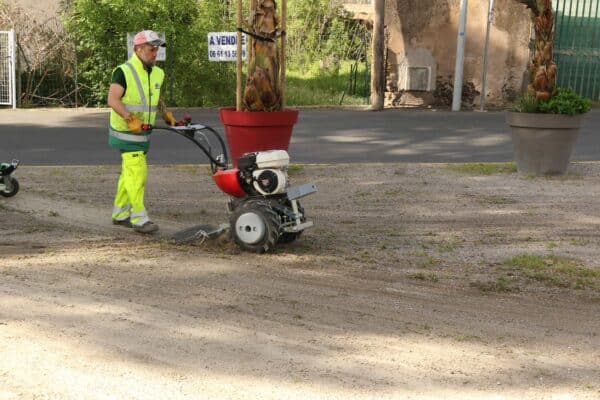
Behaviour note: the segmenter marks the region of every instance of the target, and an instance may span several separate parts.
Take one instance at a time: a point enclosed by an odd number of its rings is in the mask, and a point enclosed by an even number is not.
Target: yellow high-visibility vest
[[[160,92],[164,77],[164,71],[156,65],[152,67],[150,73],[145,69],[142,61],[134,54],[127,62],[119,66],[124,73],[127,87],[124,95],[121,100],[130,113],[136,116],[145,124],[154,125],[160,96]],[[136,134],[130,132],[126,121],[112,109],[110,114],[109,145],[126,151],[149,151],[149,137],[151,130]]]

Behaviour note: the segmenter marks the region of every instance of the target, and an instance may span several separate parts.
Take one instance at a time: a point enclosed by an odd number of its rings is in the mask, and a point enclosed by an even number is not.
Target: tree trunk
[[[252,0],[249,21],[249,32],[251,32],[250,49],[247,56],[248,74],[243,101],[245,110],[252,111],[274,111],[281,110],[281,99],[279,79],[280,63],[276,40],[278,35],[277,27],[279,22],[276,13],[277,6],[275,0]]]
[[[551,0],[517,0],[531,9],[532,21],[534,27],[535,37],[535,48],[532,60],[529,66],[530,82],[528,90],[537,100],[544,101],[550,99],[554,94],[556,87],[556,74],[557,68],[553,58],[554,22]]]
[[[385,10],[385,0],[374,0],[374,16],[372,40],[372,55],[371,78],[371,110],[379,111],[384,108],[385,76],[384,62],[385,52],[384,24]]]

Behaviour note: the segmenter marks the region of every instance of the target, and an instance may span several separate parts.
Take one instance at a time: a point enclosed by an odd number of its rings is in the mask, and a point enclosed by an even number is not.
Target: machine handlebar
[[[227,150],[224,141],[215,129],[207,125],[194,123],[188,120],[186,120],[174,126],[155,126],[144,124],[147,126],[147,130],[154,129],[170,131],[180,135],[193,142],[196,146],[200,148],[204,154],[208,157],[211,163],[211,168],[215,173],[217,167],[226,168],[228,167],[228,161]],[[222,151],[221,155],[215,157],[212,155],[210,150],[206,148],[203,144],[196,139],[195,134],[199,131],[209,131],[218,141]],[[143,125],[142,129],[145,129]]]

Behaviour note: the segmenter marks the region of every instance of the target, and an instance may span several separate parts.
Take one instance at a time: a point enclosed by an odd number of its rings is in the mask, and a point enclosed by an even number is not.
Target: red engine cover
[[[219,188],[224,192],[234,197],[241,198],[247,195],[241,186],[238,179],[238,174],[239,170],[236,168],[232,168],[234,169],[219,170],[213,175],[213,179]]]

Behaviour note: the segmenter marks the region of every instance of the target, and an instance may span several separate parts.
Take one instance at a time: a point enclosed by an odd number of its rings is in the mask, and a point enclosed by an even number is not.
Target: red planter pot
[[[270,150],[288,150],[294,124],[297,122],[298,114],[298,110],[294,109],[286,109],[281,111],[265,112],[236,111],[235,108],[219,108],[220,118],[225,128],[226,138],[233,167],[236,168],[238,159],[243,153]]]

